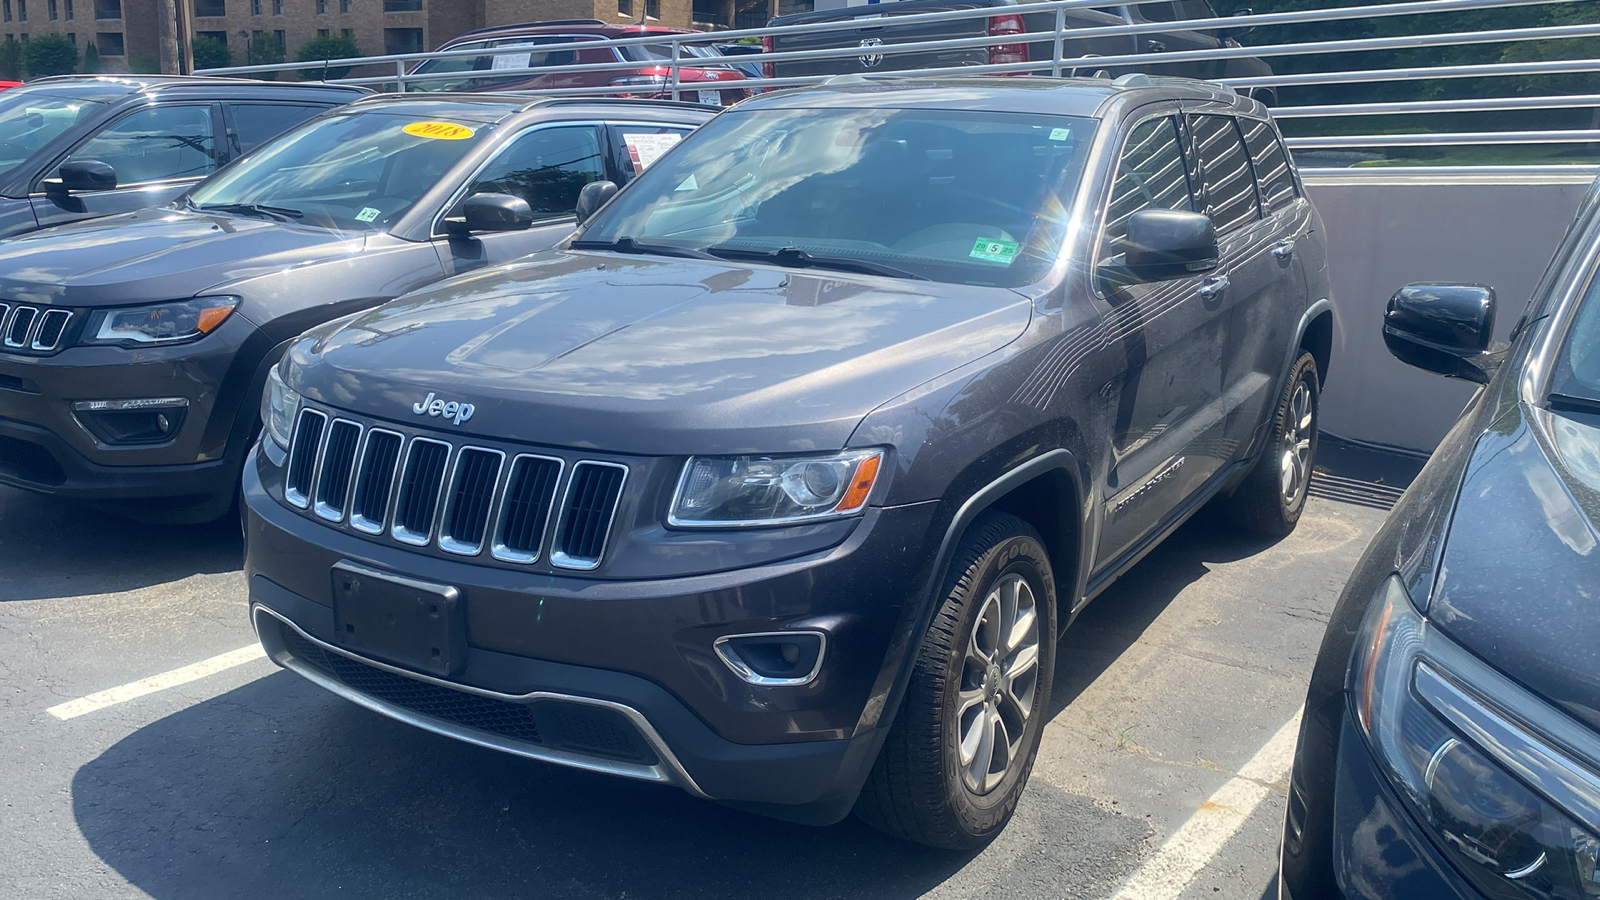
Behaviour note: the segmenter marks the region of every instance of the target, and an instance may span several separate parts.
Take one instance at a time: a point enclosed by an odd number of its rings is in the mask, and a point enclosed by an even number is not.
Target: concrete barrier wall
[[[1409,450],[1432,451],[1472,395],[1473,386],[1406,367],[1388,354],[1381,336],[1381,317],[1388,299],[1403,283],[1425,281],[1472,282],[1493,285],[1498,291],[1496,338],[1503,341],[1521,313],[1593,177],[1592,172],[1570,170],[1493,172],[1410,171],[1393,169],[1313,171],[1305,175],[1309,194],[1325,221],[1329,245],[1329,265],[1337,319],[1322,413],[1322,429],[1340,436]]]

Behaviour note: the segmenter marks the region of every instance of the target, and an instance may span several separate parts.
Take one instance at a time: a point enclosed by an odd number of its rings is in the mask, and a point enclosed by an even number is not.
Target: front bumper
[[[906,548],[922,548],[935,505],[874,510],[839,547],[797,558],[730,572],[646,581],[521,572],[430,556],[321,525],[283,506],[264,488],[254,455],[245,468],[246,564],[254,623],[271,658],[328,689],[390,716],[439,733],[529,757],[680,786],[694,794],[801,821],[832,822],[848,813],[880,746],[889,717],[870,716],[876,727],[858,727],[875,701],[880,704],[905,651],[891,649],[890,636],[911,605],[914,562]],[[464,596],[468,656],[459,674],[447,680],[374,660],[338,646],[332,602],[331,568],[343,561],[456,587]],[[746,683],[717,657],[712,644],[719,636],[800,628],[825,629],[828,649],[818,678],[803,686],[767,687]],[[582,729],[559,721],[577,709],[591,721]]]
[[[1483,895],[1466,882],[1438,852],[1391,787],[1347,710],[1339,745],[1331,854],[1336,881],[1343,897],[1371,900],[1450,898],[1454,900],[1483,900]]]
[[[261,359],[250,356],[259,331],[237,314],[211,334],[192,344],[136,350],[113,347],[70,347],[47,357],[0,351],[0,483],[81,500],[121,500],[145,498],[213,498],[233,491],[243,439],[235,424]],[[137,399],[180,398],[188,401],[181,426],[162,443],[105,445],[78,419],[73,407],[76,401]]]

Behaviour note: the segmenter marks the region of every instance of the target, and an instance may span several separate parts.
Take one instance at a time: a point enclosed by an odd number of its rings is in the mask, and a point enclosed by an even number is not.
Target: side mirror
[[[577,224],[582,225],[601,207],[615,195],[619,188],[614,182],[602,180],[589,183],[581,189],[576,205]]]
[[[1222,39],[1229,39],[1236,38],[1249,33],[1254,30],[1254,26],[1243,26],[1218,29],[1216,35]],[[1254,15],[1255,11],[1251,8],[1241,8],[1230,13],[1230,17],[1240,17]]]
[[[1390,353],[1403,362],[1425,370],[1482,384],[1491,380],[1494,367],[1490,349],[1495,317],[1495,291],[1489,286],[1463,284],[1412,284],[1404,287],[1390,299],[1384,316],[1383,336]]]
[[[59,168],[58,177],[45,180],[44,185],[48,192],[58,193],[95,192],[115,189],[118,185],[116,172],[109,164],[96,160],[88,159],[68,161]]]
[[[1132,276],[1145,281],[1167,280],[1214,270],[1219,265],[1219,251],[1214,225],[1207,215],[1185,211],[1146,209],[1134,213],[1129,219],[1124,266]]]
[[[519,197],[502,193],[477,193],[466,198],[459,207],[459,215],[445,219],[446,228],[453,234],[463,235],[478,232],[500,232],[525,230],[532,226],[533,216],[529,202]]]

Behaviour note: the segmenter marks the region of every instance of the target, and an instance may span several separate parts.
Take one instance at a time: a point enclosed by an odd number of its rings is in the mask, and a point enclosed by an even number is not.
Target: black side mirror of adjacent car
[[[1213,270],[1219,265],[1219,251],[1214,225],[1207,215],[1187,211],[1146,209],[1133,213],[1128,222],[1124,265],[1128,274],[1141,281],[1158,281],[1188,276]]]
[[[1219,39],[1233,39],[1249,33],[1254,30],[1254,26],[1240,26],[1218,29],[1216,34]],[[1240,17],[1254,15],[1255,11],[1251,8],[1241,8],[1230,13],[1230,17]]]
[[[619,188],[614,182],[603,180],[589,183],[581,189],[576,205],[577,224],[582,225],[602,206],[616,194]]]
[[[1473,284],[1411,284],[1404,287],[1390,299],[1384,316],[1383,336],[1390,353],[1403,362],[1425,370],[1482,384],[1490,381],[1499,358],[1491,351],[1496,302],[1494,288]]]
[[[45,179],[44,186],[47,192],[64,194],[69,193],[104,191],[115,189],[118,185],[117,175],[113,167],[99,160],[86,159],[66,162],[60,167],[57,177]]]
[[[525,230],[532,226],[533,218],[532,210],[528,202],[520,197],[502,193],[476,193],[466,198],[458,208],[459,214],[445,219],[446,228],[453,234],[462,235],[478,232],[499,232]]]

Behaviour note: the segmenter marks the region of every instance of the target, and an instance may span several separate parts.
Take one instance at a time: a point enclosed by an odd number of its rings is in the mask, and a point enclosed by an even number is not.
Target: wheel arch
[[[1316,365],[1319,384],[1326,384],[1330,362],[1334,322],[1331,303],[1325,299],[1308,310],[1307,316],[1302,322],[1299,338],[1296,345],[1300,350],[1311,353]]]
[[[1083,585],[1086,527],[1082,511],[1084,494],[1079,463],[1072,451],[1059,448],[1041,453],[1011,468],[978,489],[960,505],[946,527],[935,562],[926,600],[931,607],[958,543],[978,517],[989,510],[1003,511],[1021,519],[1038,531],[1044,541],[1055,578],[1058,629],[1064,627]]]

